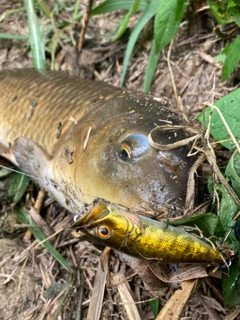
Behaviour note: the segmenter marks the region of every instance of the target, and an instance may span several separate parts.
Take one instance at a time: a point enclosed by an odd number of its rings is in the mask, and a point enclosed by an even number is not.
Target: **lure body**
[[[132,256],[149,260],[157,260],[170,263],[191,263],[224,264],[220,253],[207,243],[181,229],[166,224],[140,215],[131,213],[127,211],[119,206],[115,206],[100,199],[88,212],[81,217],[73,224],[72,228],[82,231],[91,241],[104,246],[108,246]]]
[[[41,185],[53,195],[59,203],[73,213],[78,212],[84,204],[90,203],[98,196],[111,202],[121,204],[130,208],[140,207],[143,203],[159,210],[166,205],[180,207],[184,205],[187,180],[187,173],[193,161],[187,156],[188,149],[184,147],[160,152],[152,147],[148,142],[147,135],[157,125],[163,124],[167,121],[174,124],[178,124],[178,115],[163,101],[156,101],[152,97],[122,90],[101,82],[94,82],[87,80],[82,80],[59,72],[39,71],[28,69],[20,70],[6,70],[0,72],[0,155],[9,159],[28,174],[37,178]],[[174,142],[183,138],[183,134],[179,132],[156,133],[155,140],[161,144]]]

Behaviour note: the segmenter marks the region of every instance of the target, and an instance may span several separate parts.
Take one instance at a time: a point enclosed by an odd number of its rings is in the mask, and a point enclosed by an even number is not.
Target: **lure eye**
[[[121,148],[119,154],[122,160],[126,161],[131,160],[136,160],[148,150],[149,146],[148,140],[146,135],[141,134],[132,134],[128,136],[121,142]]]
[[[100,238],[104,239],[108,239],[111,235],[111,231],[109,227],[105,225],[101,225],[103,226],[99,226],[97,229],[97,234]]]

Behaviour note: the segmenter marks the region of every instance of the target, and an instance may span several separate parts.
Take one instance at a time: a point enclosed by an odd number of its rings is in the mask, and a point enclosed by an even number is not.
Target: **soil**
[[[161,308],[173,297],[166,313],[159,315],[157,319],[196,319],[200,320],[217,319],[234,319],[232,312],[223,306],[222,293],[214,284],[218,280],[209,278],[204,282],[202,276],[196,276],[197,280],[185,281],[181,292],[177,283],[175,287],[160,281],[145,262],[139,261],[129,262],[127,257],[111,253],[109,259],[109,271],[104,275],[99,265],[99,257],[102,251],[83,239],[73,238],[70,230],[66,228],[72,220],[65,210],[45,195],[42,215],[54,231],[65,228],[54,237],[52,243],[74,270],[74,277],[70,274],[30,235],[26,231],[26,226],[22,225],[13,211],[12,205],[4,195],[5,184],[0,184],[0,265],[0,319],[53,319],[57,309],[61,308],[59,319],[97,319],[97,310],[102,308],[100,319],[155,319],[151,306],[159,296]],[[213,63],[214,58],[231,39],[224,40],[218,37],[213,30],[214,19],[208,8],[204,7],[204,2],[198,1],[202,11],[192,7],[186,15],[178,33],[172,44],[169,60],[173,75],[173,83],[168,65],[169,46],[163,50],[150,91],[158,98],[166,97],[175,106],[179,108],[186,122],[195,127],[200,126],[195,118],[202,110],[204,101],[212,102],[222,97],[239,86],[238,69],[225,83],[221,79],[221,65]],[[104,81],[119,87],[122,70],[122,65],[130,31],[137,21],[139,14],[132,17],[126,35],[116,42],[110,40],[113,30],[124,15],[121,11],[91,17],[88,26],[81,55],[77,52],[75,42],[71,39],[77,39],[81,30],[81,23],[71,24],[61,31],[64,35],[57,34],[61,39],[58,44],[54,63],[49,52],[52,38],[56,31],[47,17],[39,10],[37,11],[44,38],[44,43],[48,49],[47,60],[48,68],[52,62],[55,70],[67,70],[72,74],[77,74],[84,78]],[[144,29],[132,55],[125,83],[126,88],[141,92],[151,44],[152,21]],[[32,67],[31,54],[28,41],[0,39],[0,69],[25,68]],[[28,27],[26,13],[20,0],[0,2],[0,33],[28,35]],[[70,19],[74,5],[74,1],[65,1],[63,8],[59,5],[56,21]],[[25,196],[26,207],[34,206],[39,187],[31,184]],[[134,305],[136,309],[132,308],[133,316],[129,317],[122,301],[128,301],[129,306]],[[57,9],[57,1],[48,1],[49,7]],[[227,34],[235,27],[230,25],[221,31]],[[81,10],[86,11],[86,1],[81,1]],[[185,307],[178,311],[179,300]],[[103,302],[101,302],[101,288],[106,288],[103,292]],[[124,297],[124,292],[131,295]],[[182,297],[174,296],[177,292]]]

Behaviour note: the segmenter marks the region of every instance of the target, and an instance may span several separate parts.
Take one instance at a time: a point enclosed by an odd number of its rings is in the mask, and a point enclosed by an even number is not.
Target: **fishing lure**
[[[78,218],[72,226],[73,229],[79,230],[85,234],[89,240],[101,245],[110,247],[132,256],[149,260],[157,260],[169,263],[192,263],[223,264],[223,259],[220,253],[210,245],[191,234],[183,230],[149,218],[138,214],[134,214],[119,206],[113,205],[99,198],[85,214]]]

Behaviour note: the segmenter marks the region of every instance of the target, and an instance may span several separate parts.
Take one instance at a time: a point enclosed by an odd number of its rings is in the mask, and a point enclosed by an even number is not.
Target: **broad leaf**
[[[230,76],[236,67],[240,59],[240,54],[239,56],[240,48],[240,37],[239,35],[236,39],[231,42],[220,54],[225,56],[224,65],[223,64],[222,75],[222,79],[225,80]]]
[[[231,131],[235,137],[240,137],[240,88],[220,99],[213,104],[221,111],[223,117],[227,123]],[[209,121],[209,116],[211,112],[210,122],[211,120],[210,128],[210,132],[216,141],[220,141],[223,146],[230,150],[231,150],[235,147],[230,137],[228,132],[223,123],[221,118],[216,110],[211,111],[209,106],[204,112],[200,114],[197,118],[200,122],[204,124],[205,128],[207,128]],[[229,141],[222,141],[227,140]]]
[[[230,268],[229,274],[222,273],[222,284],[223,288],[224,300],[225,304],[231,307],[235,306],[240,304],[240,297],[239,293],[240,289],[240,281],[239,264],[239,260],[237,257],[232,263],[231,267]]]
[[[156,44],[156,53],[158,53],[165,47],[166,47],[175,36],[179,29],[180,24],[182,20],[184,12],[186,7],[189,3],[189,1],[183,0],[163,0],[159,2],[159,3],[154,22],[154,37]]]

